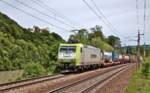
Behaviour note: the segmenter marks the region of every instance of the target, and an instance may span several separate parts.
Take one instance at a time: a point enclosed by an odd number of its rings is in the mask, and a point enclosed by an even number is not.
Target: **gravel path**
[[[76,84],[75,86],[64,89],[62,91],[58,92],[55,93],[81,93],[86,89],[98,82],[100,82],[104,80],[105,78],[109,77],[114,74],[120,71],[121,70],[126,68],[127,67],[123,67],[116,69],[109,72],[105,73],[101,75],[99,75],[86,81]]]
[[[136,68],[135,65],[125,71],[119,75],[118,74],[117,78],[113,78],[113,79],[109,81],[110,82],[106,84],[101,88],[97,89],[97,91],[92,93],[125,93],[127,87],[130,79],[134,72]]]

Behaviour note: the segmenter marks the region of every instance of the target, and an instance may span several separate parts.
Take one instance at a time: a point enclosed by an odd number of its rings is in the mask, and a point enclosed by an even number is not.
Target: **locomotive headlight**
[[[58,59],[59,57],[60,59],[63,58],[63,53],[59,53]]]
[[[71,56],[73,58],[75,58],[75,53],[72,53]]]

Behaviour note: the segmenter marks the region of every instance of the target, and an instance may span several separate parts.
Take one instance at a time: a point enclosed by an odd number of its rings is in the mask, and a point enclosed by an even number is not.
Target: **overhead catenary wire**
[[[71,20],[67,17],[53,8],[48,5],[40,0],[30,0],[32,1],[40,6],[44,8],[50,12],[51,12],[55,15],[68,22],[72,24],[73,25],[77,26],[81,26],[81,25]],[[46,7],[47,7],[47,8],[46,9]]]
[[[93,4],[97,10],[101,15],[101,17],[103,17],[111,26],[111,24],[107,19],[102,12],[98,7],[94,1],[95,0],[91,0]]]
[[[82,1],[88,6],[88,8],[101,20],[112,32],[113,30],[113,32],[116,36],[120,36],[114,31],[114,27],[113,29],[112,26],[107,22],[105,22],[107,21],[103,19],[105,18],[103,18],[99,15],[100,14],[96,12],[85,0]]]
[[[107,24],[101,17],[100,15],[99,17],[99,15],[88,3],[84,0],[83,1],[94,14],[102,21],[106,24]]]
[[[137,25],[137,31],[141,30],[140,29],[139,20],[139,11],[138,0],[136,0],[136,13]]]
[[[46,9],[47,11],[52,13],[65,21],[66,21],[73,25],[74,26],[81,26],[75,22],[74,22],[68,18],[67,17],[56,10],[43,2],[40,0],[29,0],[36,4],[42,8]]]
[[[48,14],[41,11],[29,5],[22,2],[23,1],[15,0],[17,2],[24,6],[33,10],[43,15],[48,17],[49,18],[54,20],[60,23],[68,26],[74,29],[76,28],[74,27],[69,24],[65,23],[65,22],[55,18],[56,17],[53,17],[49,15]]]
[[[94,0],[91,0],[94,6],[97,10],[103,19],[116,31],[117,31],[117,34],[125,38],[123,35],[120,35],[122,34],[118,32],[118,31],[111,23],[105,16],[98,6],[97,5]]]
[[[14,8],[20,11],[21,12],[25,13],[25,14],[34,18],[42,22],[50,25],[56,28],[63,30],[68,31],[68,30],[59,26],[53,24],[49,22],[38,17],[33,15],[33,14],[30,13],[25,11],[24,10],[17,7],[11,4],[4,0],[1,0],[1,2],[2,2],[13,8]]]

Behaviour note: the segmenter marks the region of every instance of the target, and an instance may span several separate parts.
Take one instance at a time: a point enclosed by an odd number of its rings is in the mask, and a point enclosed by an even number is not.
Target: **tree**
[[[88,35],[89,35],[87,30],[85,29],[81,29],[77,31],[79,32],[73,35],[70,35],[69,40],[68,38],[68,42],[70,42],[77,43],[75,42],[86,44],[88,43]]]
[[[93,38],[91,42],[91,46],[92,45],[103,50],[108,51],[112,51],[113,49],[111,46],[104,41],[102,41],[100,37],[96,37],[98,38]]]
[[[33,26],[33,31],[37,33],[39,33],[40,32],[40,28],[37,26]]]
[[[46,70],[52,67],[55,67],[50,63],[57,63],[57,53],[59,45],[59,43],[64,42],[65,42],[62,38],[62,37],[58,35],[59,34],[53,32],[51,33],[46,29],[41,29],[37,26],[34,27],[34,31],[30,28],[26,29],[17,24],[17,23],[4,14],[0,13],[0,54],[0,71],[10,70],[14,70],[23,69],[24,65],[26,65],[30,63],[35,63],[40,65]]]
[[[112,35],[110,36],[108,36],[107,41],[111,46],[115,48],[116,47],[121,47],[121,43],[120,38]]]
[[[102,27],[98,26],[93,27],[95,28],[91,28],[91,31],[93,32],[89,32],[85,29],[81,29],[77,31],[79,32],[71,35],[70,36],[68,42],[73,43],[79,42],[87,45],[91,45],[99,48],[103,50],[110,51],[113,49],[105,40],[105,37],[102,32]]]
[[[92,33],[90,34],[90,38],[92,38],[96,37],[94,38],[99,37],[100,37],[103,41],[105,37],[104,36],[102,31],[102,27],[101,27],[97,25],[93,28],[91,28]]]
[[[25,65],[23,75],[24,78],[28,78],[37,77],[41,76],[46,75],[46,69],[45,71],[44,67],[37,63],[29,63]]]

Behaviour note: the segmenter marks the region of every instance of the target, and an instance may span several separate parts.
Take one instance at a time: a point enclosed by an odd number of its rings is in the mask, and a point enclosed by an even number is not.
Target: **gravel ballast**
[[[134,72],[136,68],[134,64],[134,67],[132,67],[128,69],[119,75],[118,74],[117,78],[113,78],[110,82],[109,80],[109,83],[105,84],[102,88],[98,89],[97,90],[95,93],[125,93],[127,87],[130,79]]]

